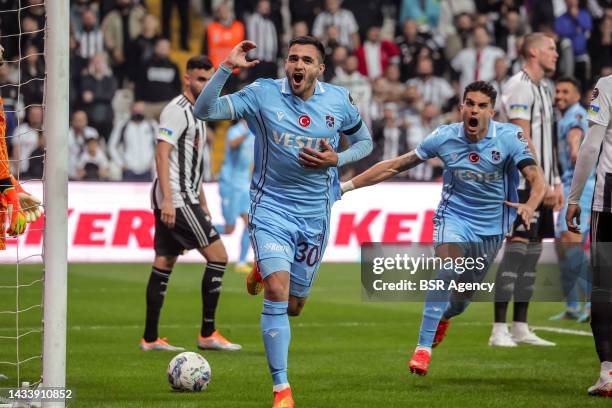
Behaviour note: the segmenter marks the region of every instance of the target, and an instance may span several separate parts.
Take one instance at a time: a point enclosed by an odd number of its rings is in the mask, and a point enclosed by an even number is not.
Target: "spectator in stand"
[[[215,13],[215,20],[206,27],[202,53],[208,56],[216,69],[221,63],[235,46],[245,39],[245,28],[243,23],[235,19],[232,11],[229,5],[224,1],[217,6]],[[226,83],[223,91],[231,93],[237,90],[241,82],[246,81],[246,75],[244,70],[238,75],[232,75]],[[239,73],[238,68],[233,73]]]
[[[473,43],[472,31],[474,26],[472,16],[467,13],[459,13],[455,19],[455,28],[454,32],[446,36],[445,40],[444,55],[448,61],[452,61],[460,51],[472,47]]]
[[[79,32],[82,31],[82,16],[85,11],[90,11],[94,13],[96,25],[98,21],[98,3],[91,0],[75,0],[71,2],[70,13],[70,23],[75,32]]]
[[[476,8],[474,0],[440,0],[440,12],[438,22],[438,34],[445,38],[456,32],[454,22],[457,16],[463,13],[472,14],[476,13]]]
[[[104,44],[102,32],[98,27],[96,14],[91,9],[85,9],[81,17],[81,29],[76,32],[76,39],[79,45],[78,51],[78,55],[88,63],[93,56],[101,52],[104,52]]]
[[[382,129],[382,138],[377,138],[382,141],[382,155],[381,160],[388,160],[399,156],[403,152],[407,152],[406,135],[403,128],[399,127],[398,109],[396,103],[386,103],[383,110]]]
[[[129,43],[141,34],[143,26],[143,21],[146,11],[144,7],[134,3],[130,0],[116,0],[116,7],[105,16],[102,22],[102,30],[104,35],[105,45],[110,55],[112,67],[119,84],[121,84],[127,75],[126,56],[129,50]]]
[[[159,33],[159,22],[156,16],[148,14],[144,17],[143,24],[143,31],[137,38],[130,42],[129,47],[130,51],[127,55],[129,74],[131,81],[136,82],[142,73],[142,66],[153,57],[155,46],[158,40],[162,38]]]
[[[29,164],[28,171],[22,178],[42,180],[44,173],[45,149],[45,141],[43,131],[39,130],[37,133],[37,144],[35,149],[31,152],[28,160]]]
[[[11,64],[7,63],[0,65],[0,96],[2,99],[5,111],[6,131],[6,137],[10,139],[17,124],[18,115],[18,111],[23,111],[22,105],[23,105],[22,101],[19,101],[19,90],[20,86],[13,80],[14,74],[13,69]],[[10,142],[7,142],[7,148],[11,148]]]
[[[440,110],[450,110],[456,101],[451,101],[455,95],[455,91],[445,78],[439,77],[433,75],[433,61],[428,57],[422,57],[418,60],[417,67],[417,77],[409,80],[406,84],[414,86],[422,97],[424,102],[433,105]]]
[[[473,32],[474,47],[462,50],[451,62],[451,67],[456,71],[459,76],[459,89],[464,89],[469,83],[479,80],[488,81],[493,79],[495,73],[494,68],[494,63],[497,58],[506,56],[500,48],[489,45],[489,35],[485,28],[481,26],[476,26]]]
[[[336,27],[338,34],[338,40],[339,44],[345,46],[350,50],[356,49],[359,45],[359,36],[358,32],[359,28],[352,12],[348,10],[341,8],[341,0],[325,0],[325,11],[320,13],[315,20],[312,29],[312,34],[325,42],[327,31],[330,26]]]
[[[119,122],[115,127],[109,141],[108,151],[111,158],[116,165],[122,169],[122,179],[125,181],[152,181],[152,167],[155,160],[155,148],[158,129],[158,123],[151,119],[146,119],[144,113],[144,102],[140,101],[136,101],[132,106],[130,119]]]
[[[20,13],[22,20],[25,18],[30,18],[36,21],[37,25],[39,29],[44,30],[45,25],[46,21],[45,6],[44,7],[45,0],[28,0],[25,2],[21,0],[20,5],[23,9]],[[44,33],[41,33],[41,37],[44,37]],[[39,47],[39,49],[43,49],[45,47]]]
[[[389,86],[387,80],[383,77],[379,77],[374,80],[372,84],[372,96],[370,104],[366,111],[366,115],[370,120],[373,123],[383,117],[383,109],[384,105],[387,101],[388,90]]]
[[[598,77],[605,76],[603,73],[604,69],[612,67],[612,6],[605,9],[603,17],[594,27],[593,34],[589,40],[589,54],[592,59],[592,65],[593,77]]]
[[[583,84],[587,83],[590,78],[590,60],[587,47],[587,40],[590,35],[592,28],[592,18],[588,11],[579,7],[579,0],[566,0],[567,12],[560,16],[555,21],[555,31],[563,38],[567,38],[571,40],[575,59],[575,77]]]
[[[171,35],[170,24],[173,6],[177,8],[180,20],[180,39],[181,49],[185,51],[189,51],[189,30],[190,26],[189,17],[189,0],[162,0],[161,3],[162,27],[163,37],[171,41]]]
[[[45,68],[44,59],[40,50],[34,45],[30,45],[22,56],[24,60],[21,64],[21,75],[19,79],[21,84],[20,89],[25,106],[35,105],[39,105],[43,103],[44,91],[44,86]]]
[[[324,8],[324,0],[291,0],[289,3],[290,13],[293,24],[300,21],[305,22],[307,28],[313,26],[316,16],[322,12]],[[306,32],[308,34],[308,28]]]
[[[358,108],[362,115],[362,117],[368,124],[367,110],[371,99],[372,89],[367,77],[361,74],[358,70],[358,58],[354,55],[346,57],[346,58],[342,66],[337,67],[335,71],[336,75],[331,82],[336,85],[341,86],[349,90],[349,92],[355,104]],[[338,47],[336,50],[337,51],[345,47]]]
[[[41,106],[30,106],[26,111],[26,121],[15,128],[11,141],[12,145],[12,157],[14,169],[12,173],[17,177],[21,174],[26,174],[29,169],[29,159],[32,152],[38,147],[39,132],[42,131],[43,119],[43,110]]]
[[[397,7],[394,3],[398,0],[368,0],[366,1],[347,1],[342,4],[344,9],[352,13],[358,28],[358,39],[360,40],[366,38],[367,31],[370,27],[375,26],[383,27],[384,22],[383,9],[387,7],[392,6],[394,10]],[[353,49],[354,50],[359,46],[358,42]]]
[[[441,124],[438,119],[440,116],[440,110],[432,104],[426,104],[421,111],[420,116],[411,117],[406,125],[408,129],[407,132],[407,146],[406,151],[412,150],[428,136]],[[443,165],[441,161],[437,159],[428,160],[423,166],[418,166],[409,170],[408,175],[411,179],[421,181],[430,181],[440,176]]]
[[[158,120],[162,110],[169,101],[173,99],[176,95],[181,93],[182,86],[178,66],[169,58],[170,52],[170,42],[164,38],[159,38],[156,42],[153,55],[144,65],[141,69],[141,73],[135,83],[135,100],[140,100],[145,102],[145,116],[151,119]]]
[[[364,75],[371,79],[379,77],[386,69],[389,64],[399,64],[399,59],[400,51],[397,45],[390,41],[381,38],[381,27],[373,26],[368,29],[366,40],[361,47],[355,51],[359,61],[359,71]]]
[[[99,134],[95,128],[88,126],[88,120],[86,112],[81,110],[77,110],[72,115],[71,126],[68,135],[68,151],[69,155],[68,164],[68,175],[70,179],[77,179],[77,163],[80,156],[84,149],[85,141],[90,138],[99,138]]]
[[[402,28],[403,28],[402,35],[397,37],[395,41],[400,50],[400,57],[401,79],[404,82],[416,75],[416,61],[423,57],[428,57],[432,59],[434,63],[434,73],[441,77],[447,69],[442,47],[437,43],[430,32],[426,30],[424,26],[420,26],[413,20],[408,19],[404,22]]]
[[[280,44],[280,38],[277,32],[276,27],[270,17],[271,5],[269,0],[259,0],[254,13],[249,16],[246,25],[249,40],[254,41],[258,47],[248,53],[248,58],[256,59],[261,62],[248,70],[249,82],[251,82],[258,78],[276,78],[278,75],[278,63]]]
[[[400,70],[398,64],[389,64],[386,68],[384,72],[384,76],[387,80],[388,85],[388,89],[387,100],[390,101],[396,102],[401,99],[406,87],[405,84],[400,81]]]
[[[208,55],[215,68],[218,68],[220,64],[229,53],[233,47],[245,39],[245,28],[242,22],[235,20],[232,11],[226,2],[221,2],[215,10],[215,20],[207,25],[205,32],[202,54]]]
[[[545,26],[553,27],[556,17],[562,13],[555,13],[555,8],[559,9],[558,3],[559,5],[560,0],[529,0],[530,20],[530,25],[533,32],[544,31],[541,29]]]
[[[331,82],[343,69],[344,64],[349,55],[348,49],[343,46],[339,46],[334,49],[332,54],[325,61],[326,68],[323,77],[326,82]]]
[[[32,17],[28,16],[22,17],[21,22],[19,44],[20,42],[20,49],[23,56],[27,49],[33,46],[40,50],[44,50],[44,19],[43,21],[43,25],[39,25],[38,21]]]
[[[79,158],[77,165],[77,179],[84,181],[99,181],[107,179],[110,169],[108,160],[104,152],[100,147],[98,138],[91,137],[91,138],[86,139],[85,148]]]
[[[426,25],[431,28],[435,28],[438,27],[438,21],[440,14],[440,0],[402,0],[400,7],[400,24],[404,24],[407,19],[413,20],[422,25]]]
[[[513,9],[506,12],[501,20],[499,20],[495,32],[495,44],[505,52],[509,61],[514,61],[519,57],[520,51],[517,45],[519,38],[523,36],[525,33],[523,29],[520,15],[518,11]]]
[[[292,29],[292,38],[309,35],[309,28],[308,24],[304,21],[297,21],[293,24]]]
[[[495,60],[494,69],[495,73],[494,77],[490,82],[495,88],[499,96],[503,88],[509,77],[509,67],[508,60],[504,57],[499,57]],[[496,119],[502,107],[501,104],[501,98],[497,98],[494,108],[495,112]]]
[[[117,81],[113,75],[107,62],[106,54],[100,53],[92,58],[89,68],[89,73],[82,79],[81,96],[84,108],[91,124],[106,141],[112,129],[114,114],[111,104],[117,88]]]

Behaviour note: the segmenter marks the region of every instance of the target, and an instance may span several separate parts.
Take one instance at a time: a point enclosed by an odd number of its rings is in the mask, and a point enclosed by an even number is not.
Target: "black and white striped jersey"
[[[612,212],[612,104],[612,75],[600,78],[594,88],[588,112],[588,119],[590,123],[605,126],[606,132],[602,144],[596,168],[596,182],[594,195],[593,199],[592,210],[602,212]]]
[[[206,129],[205,122],[194,116],[192,104],[183,94],[173,99],[163,110],[160,117],[160,124],[157,139],[158,143],[162,141],[169,143],[173,146],[169,159],[169,177],[173,203],[176,209],[191,204],[197,204],[200,186],[203,181],[207,167],[208,147],[206,141]],[[158,178],[156,178],[153,183],[151,194],[151,204],[153,209],[160,209],[163,197]]]
[[[521,70],[507,81],[502,89],[501,104],[502,109],[500,117],[501,121],[509,121],[513,119],[521,119],[530,121],[530,136],[536,151],[537,159],[543,169],[545,180],[550,186],[560,183],[560,177],[557,164],[556,145],[554,138],[554,115],[552,95],[552,90],[546,80],[541,80],[538,84],[533,81],[525,71]],[[522,175],[518,189],[526,189],[525,181]]]

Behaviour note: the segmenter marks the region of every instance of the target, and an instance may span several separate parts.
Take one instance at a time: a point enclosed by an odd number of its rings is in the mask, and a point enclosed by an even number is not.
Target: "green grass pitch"
[[[513,349],[494,349],[486,346],[491,327],[492,305],[488,303],[472,304],[464,314],[455,319],[443,344],[435,350],[428,376],[419,377],[409,374],[407,364],[416,343],[422,305],[418,303],[370,303],[362,301],[358,264],[324,264],[301,317],[292,318],[292,340],[289,357],[289,374],[297,407],[454,407],[609,407],[609,401],[586,396],[586,388],[595,381],[599,366],[591,337],[547,332],[538,334],[559,344],[555,348],[524,346]],[[143,328],[145,304],[145,287],[151,266],[127,264],[71,265],[69,269],[69,294],[67,383],[77,393],[71,407],[270,407],[272,402],[271,383],[264,354],[259,326],[261,298],[248,296],[244,289],[244,275],[227,271],[217,317],[217,326],[228,338],[243,345],[243,350],[235,353],[202,352],[212,366],[212,382],[206,392],[190,394],[171,391],[165,376],[166,366],[175,353],[161,352],[141,352],[137,347]],[[200,296],[201,265],[179,265],[172,275],[161,319],[160,335],[169,337],[172,343],[194,351],[201,313]],[[536,303],[530,309],[530,324],[590,331],[589,325],[570,322],[548,322],[547,317],[561,309],[561,304]],[[15,335],[14,315],[0,315],[0,361],[15,361],[15,342],[5,338]],[[31,333],[20,340],[21,357],[40,352],[40,334]],[[21,309],[40,301],[40,283],[20,290],[19,300]],[[20,315],[21,333],[40,326],[40,309],[35,308]],[[14,309],[16,299],[14,291],[0,288],[0,311]],[[40,369],[40,361],[34,359],[22,365],[20,374],[25,378],[35,378]],[[1,266],[0,286],[15,284],[15,267]],[[22,267],[20,284],[39,275],[40,266]],[[14,367],[0,365],[0,372],[8,376],[9,380],[0,381],[0,387],[14,386]]]

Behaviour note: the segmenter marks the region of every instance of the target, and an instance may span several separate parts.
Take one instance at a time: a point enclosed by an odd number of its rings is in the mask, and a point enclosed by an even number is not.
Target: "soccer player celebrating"
[[[541,338],[529,330],[527,321],[529,301],[531,298],[536,277],[537,263],[542,252],[542,238],[554,238],[554,222],[553,209],[560,209],[563,200],[561,180],[559,174],[553,134],[554,125],[552,91],[547,85],[546,77],[555,71],[558,56],[554,39],[542,33],[535,32],[524,37],[521,52],[525,60],[524,69],[511,77],[503,87],[501,100],[502,116],[510,122],[521,127],[523,134],[535,159],[541,166],[547,186],[546,193],[542,206],[538,208],[529,229],[517,221],[511,230],[504,251],[504,255],[497,272],[494,312],[494,323],[489,341],[490,346],[515,347],[520,343],[542,346],[556,346],[554,343]],[[521,179],[518,188],[519,202],[528,201],[530,185],[525,179]],[[509,332],[506,322],[508,304],[514,296],[514,304],[512,328]]]
[[[201,329],[197,339],[199,349],[239,350],[242,346],[230,342],[215,329],[215,314],[220,294],[223,277],[227,262],[227,253],[218,233],[212,225],[202,185],[204,169],[204,146],[206,142],[206,127],[203,121],[193,115],[193,104],[214,71],[213,65],[205,55],[188,59],[184,79],[184,92],[172,100],[161,113],[156,156],[157,177],[152,184],[151,199],[155,217],[155,232],[154,241],[155,257],[147,287],[146,296],[147,307],[144,335],[140,343],[141,350],[183,350],[169,344],[166,339],[158,337],[158,322],[170,275],[179,255],[185,250],[197,249],[207,262],[202,280],[201,289],[203,307]]]
[[[250,247],[248,229],[248,211],[250,202],[249,189],[255,137],[248,127],[246,122],[242,119],[229,128],[227,132],[225,156],[221,169],[219,179],[219,190],[222,201],[222,209],[225,225],[216,226],[217,230],[224,234],[232,234],[235,229],[235,222],[239,215],[245,223],[245,228],[242,234],[240,247],[239,260],[235,268],[236,272],[249,272],[250,269],[246,263],[246,258]]]
[[[587,390],[590,395],[612,397],[612,267],[610,247],[608,243],[612,241],[612,158],[612,75],[599,79],[593,91],[591,103],[588,113],[589,129],[580,150],[570,190],[566,220],[569,231],[580,233],[583,190],[588,181],[594,165],[597,161],[595,190],[592,206],[590,235],[591,241],[592,288],[591,297],[592,306],[591,325],[597,353],[601,363],[599,380]]]
[[[346,89],[317,81],[324,71],[324,47],[315,37],[295,37],[290,41],[285,67],[286,78],[276,80],[260,79],[236,93],[219,98],[220,91],[234,68],[248,68],[258,64],[257,60],[249,62],[245,58],[248,51],[256,47],[252,41],[244,41],[237,45],[221,65],[196,102],[195,113],[204,120],[214,120],[244,118],[255,135],[255,161],[251,192],[249,230],[255,253],[257,268],[247,278],[247,289],[254,295],[263,285],[264,303],[261,318],[261,328],[270,371],[273,379],[274,407],[292,408],[294,404],[287,376],[287,359],[291,333],[288,315],[298,316],[305,303],[323,255],[329,234],[329,218],[332,204],[340,197],[338,167],[365,157],[373,149],[370,134]],[[353,143],[347,150],[337,153],[340,133],[344,133]]]
[[[443,177],[444,181],[442,197],[434,218],[434,236],[436,256],[442,258],[481,257],[487,260],[485,268],[471,275],[473,281],[481,281],[494,258],[517,212],[521,221],[529,228],[529,223],[545,192],[545,186],[541,170],[537,165],[518,126],[493,121],[496,92],[491,84],[477,80],[465,88],[461,110],[463,122],[440,126],[413,150],[399,157],[381,162],[341,186],[343,192],[379,183],[435,157],[441,159],[445,163]],[[468,299],[453,299],[447,290],[427,292],[417,347],[409,364],[411,372],[421,375],[427,374],[431,355],[431,349],[439,344],[444,337],[451,318],[463,312],[468,304]],[[529,197],[524,203],[516,203],[518,170],[532,186]],[[438,278],[447,282],[460,278],[460,274],[451,269],[442,268],[438,273]]]
[[[588,276],[588,260],[583,244],[586,244],[585,234],[581,233],[577,234],[567,229],[565,218],[567,204],[565,203],[559,213],[555,230],[561,277],[562,288],[566,297],[566,310],[552,317],[551,320],[573,319],[582,322],[587,321],[590,317],[590,305],[587,301],[581,313],[580,307],[578,286],[587,295],[590,291],[590,284]],[[579,84],[575,79],[568,77],[557,79],[555,100],[556,106],[562,116],[557,123],[557,137],[559,161],[564,192],[564,196],[568,196],[575,165],[581,143],[588,129],[587,118],[587,112],[579,103],[581,98]],[[580,200],[580,205],[584,209],[581,214],[581,225],[588,226],[595,179],[595,175],[592,171]]]

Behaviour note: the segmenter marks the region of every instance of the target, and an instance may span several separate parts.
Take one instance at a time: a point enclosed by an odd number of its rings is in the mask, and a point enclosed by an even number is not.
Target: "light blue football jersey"
[[[229,184],[238,188],[248,188],[250,181],[251,169],[253,161],[254,147],[255,136],[244,122],[239,122],[229,128],[227,132],[225,154],[224,160],[220,171],[219,182]],[[235,149],[230,148],[230,142],[246,134],[247,136],[244,141]]]
[[[333,203],[340,198],[340,193],[337,167],[331,167],[324,170],[303,168],[298,160],[300,151],[306,146],[320,150],[320,143],[324,138],[334,149],[338,148],[339,132],[353,133],[362,125],[361,118],[346,89],[317,81],[314,94],[306,101],[293,95],[287,78],[277,80],[259,79],[236,93],[226,96],[233,118],[245,118],[255,137],[254,169],[251,184],[251,213],[261,206],[305,217],[327,216]]]
[[[485,138],[476,143],[469,140],[464,134],[463,123],[457,123],[441,126],[416,147],[416,153],[423,161],[438,156],[444,163],[442,197],[433,220],[443,231],[445,220],[452,219],[455,224],[459,222],[478,235],[490,236],[507,233],[516,215],[516,211],[504,205],[504,201],[517,202],[518,169],[535,162],[523,136],[521,128],[513,124],[501,123],[490,120],[488,133]]]
[[[582,130],[585,137],[588,130],[588,113],[578,102],[567,109],[560,120],[557,123],[557,136],[559,160],[562,177],[562,181],[565,186],[569,186],[573,176],[575,165],[571,163],[569,146],[567,136],[571,129],[578,128]],[[588,181],[589,183],[595,181],[595,172],[593,171]]]

